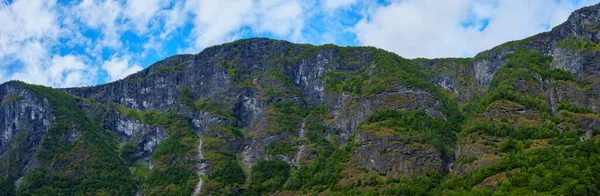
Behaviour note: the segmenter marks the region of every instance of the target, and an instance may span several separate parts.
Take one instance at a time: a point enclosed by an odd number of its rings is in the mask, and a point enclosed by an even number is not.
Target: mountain
[[[141,71],[116,82],[90,87],[58,89],[12,81],[0,85],[0,193],[4,195],[245,195],[301,195],[312,194],[335,195],[478,195],[505,194],[600,195],[600,148],[600,4],[575,11],[566,22],[547,32],[521,40],[509,42],[483,52],[473,58],[407,59],[375,47],[340,47],[333,45],[316,46],[262,38],[245,39],[208,48],[196,55],[177,55],[158,62]]]

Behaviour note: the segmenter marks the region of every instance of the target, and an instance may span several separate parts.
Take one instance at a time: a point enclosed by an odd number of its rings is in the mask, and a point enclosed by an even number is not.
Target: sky
[[[159,0],[0,0],[0,83],[11,80],[20,80],[29,83],[57,87],[91,86],[118,80],[149,66],[154,62],[176,54],[193,54],[201,52],[204,48],[244,38],[265,37],[318,45],[330,43],[345,46],[373,46],[390,51],[407,58],[471,57],[479,52],[508,41],[520,39],[549,30],[565,21],[571,12],[579,8],[595,4],[600,0],[324,0]]]

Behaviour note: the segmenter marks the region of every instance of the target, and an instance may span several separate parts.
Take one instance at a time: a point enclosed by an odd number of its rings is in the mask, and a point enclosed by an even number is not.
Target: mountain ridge
[[[89,87],[57,89],[12,81],[0,85],[0,161],[2,192],[24,195],[47,194],[191,195],[333,194],[474,195],[543,193],[573,195],[598,194],[598,176],[591,171],[600,169],[600,137],[600,101],[600,34],[595,27],[600,27],[600,4],[576,10],[566,22],[546,32],[521,40],[506,43],[480,53],[473,58],[405,59],[393,53],[373,47],[341,47],[329,44],[317,46],[263,38],[244,39],[208,48],[197,54],[176,55],[157,62],[145,69],[115,82]]]

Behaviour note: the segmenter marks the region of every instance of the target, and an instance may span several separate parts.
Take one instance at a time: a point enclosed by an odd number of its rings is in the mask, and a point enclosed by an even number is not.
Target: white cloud
[[[280,37],[284,37],[289,36],[293,39],[298,40],[301,36],[300,32],[304,26],[303,6],[298,1],[286,0],[279,1],[277,0],[273,0],[269,1],[261,1],[257,6],[256,12],[257,14],[255,24],[252,26],[259,32],[270,32]]]
[[[381,6],[370,11],[367,17],[354,26],[354,31],[357,36],[357,41],[363,45],[372,45],[395,52],[400,55],[411,58],[416,57],[450,57],[471,56],[481,51],[510,40],[521,39],[545,30],[549,27],[562,23],[573,9],[584,4],[590,5],[591,1],[583,1],[574,6],[569,0],[560,2],[549,0],[515,1],[510,0],[492,1],[456,0],[442,2],[435,0],[407,0],[394,2],[387,6]],[[482,24],[476,22],[485,19],[489,19],[489,25],[482,31],[478,31]],[[474,20],[474,24],[466,27],[462,24],[469,20]]]
[[[86,65],[80,57],[75,56],[71,55],[65,56],[55,56],[51,59],[49,67],[46,72],[49,76],[51,81],[50,82],[56,86],[62,87],[77,86],[87,85],[95,81],[89,81],[95,77],[96,71],[93,67]]]
[[[2,77],[6,79],[23,80],[32,83],[50,85],[59,87],[85,84],[90,81],[81,79],[81,76],[88,72],[80,68],[84,65],[81,60],[73,56],[65,56],[53,55],[50,50],[55,43],[57,43],[63,30],[59,26],[55,9],[56,1],[31,0],[33,1],[17,1],[11,4],[6,4],[0,7],[0,23],[4,25],[0,30],[0,69],[5,69],[11,66],[14,73],[3,73],[8,74]]]
[[[222,0],[218,1],[206,0],[188,0],[184,7],[194,15],[194,29],[192,33],[193,45],[196,49],[201,49],[205,47],[226,41],[232,40],[236,37],[235,33],[238,29],[249,21],[251,16],[248,16],[253,7],[253,1],[249,0]]]
[[[303,0],[132,0],[85,0],[73,2],[58,2],[54,0],[26,0],[12,1],[0,0],[0,82],[12,79],[58,87],[89,85],[120,79],[142,69],[140,62],[160,58],[177,52],[196,53],[208,46],[219,44],[248,36],[264,36],[297,42],[372,45],[386,49],[407,57],[438,57],[471,55],[507,41],[526,37],[561,23],[574,9],[600,1],[594,0],[569,1],[547,0],[516,1],[508,0],[449,0],[442,2],[435,0],[390,0],[383,5],[376,1],[336,0],[313,1]],[[480,31],[483,19],[490,19],[484,31]],[[356,40],[350,41],[354,34]]]
[[[140,65],[130,61],[130,57],[126,56],[119,58],[113,58],[109,61],[105,61],[102,65],[102,69],[104,69],[108,74],[108,81],[113,81],[118,80],[124,78],[129,75],[137,72],[143,69]]]
[[[123,9],[120,2],[112,0],[101,1],[89,0],[84,0],[76,6],[73,15],[89,28],[96,30],[101,30],[102,34],[101,40],[96,43],[92,52],[98,53],[102,53],[102,48],[107,47],[114,49],[119,49],[122,45],[120,41],[120,35],[123,31],[123,26],[118,26],[122,19]]]
[[[128,0],[125,15],[131,20],[137,31],[142,33],[146,32],[149,24],[154,17],[157,13],[167,2],[163,0]]]
[[[56,2],[50,1],[33,0],[31,1],[18,1],[8,6],[0,6],[0,24],[3,24],[0,30],[0,59],[2,63],[6,63],[7,59],[13,59],[15,55],[19,55],[24,52],[23,46],[29,43],[38,42],[42,40],[49,41],[55,41],[58,37],[59,29],[56,23],[56,16],[51,10]],[[34,61],[41,57],[30,53],[29,59],[20,58],[16,60],[26,61],[30,60]]]
[[[347,7],[356,3],[358,1],[356,0],[323,0],[325,9],[329,10],[330,11],[335,10],[339,8],[342,8]]]
[[[26,81],[31,83],[48,85],[56,87],[66,87],[90,85],[94,82],[96,72],[95,68],[85,64],[81,57],[71,55],[61,56],[55,55],[48,59],[43,59],[42,63],[38,65],[33,65],[25,66],[23,70],[12,75],[9,79]]]
[[[306,15],[306,8],[301,1],[295,0],[223,0],[219,1],[205,0],[188,0],[185,5],[186,11],[190,13],[193,17],[194,28],[192,33],[191,40],[193,47],[187,52],[197,52],[205,47],[233,40],[240,38],[241,34],[240,28],[247,27],[255,33],[270,33],[278,37],[292,39],[292,41],[300,40],[302,36],[301,31],[304,27]]]
[[[160,10],[167,5],[165,0],[158,0],[143,1],[135,0],[128,1],[114,0],[84,0],[80,2],[57,6],[56,0],[34,0],[28,1],[22,0],[10,3],[2,1],[0,8],[0,24],[4,24],[0,31],[0,67],[3,71],[0,76],[1,82],[12,79],[22,80],[31,83],[60,87],[89,85],[97,83],[97,70],[108,72],[108,80],[115,80],[140,70],[141,66],[131,60],[130,56],[111,55],[111,60],[107,61],[103,59],[107,51],[120,51],[127,53],[129,45],[121,41],[121,35],[128,30],[137,32],[144,37],[153,22],[166,18]],[[153,41],[146,43],[142,43],[146,49],[160,50],[160,44],[153,44],[159,41]],[[70,48],[81,48],[86,53],[80,54],[70,54]],[[82,34],[88,30],[98,31],[100,35],[96,37]],[[180,21],[170,23],[178,25],[184,24],[185,20],[180,17],[172,19]],[[156,40],[158,33],[146,35],[149,40]],[[64,54],[57,54],[61,48],[65,48]],[[9,67],[10,73],[5,72]],[[132,54],[142,56],[145,54]]]
[[[189,18],[184,6],[186,2],[183,2],[179,1],[173,5],[171,9],[166,9],[161,11],[161,15],[162,15],[164,21],[163,26],[163,30],[160,34],[160,39],[166,39],[169,34],[177,29],[182,27],[186,22]]]

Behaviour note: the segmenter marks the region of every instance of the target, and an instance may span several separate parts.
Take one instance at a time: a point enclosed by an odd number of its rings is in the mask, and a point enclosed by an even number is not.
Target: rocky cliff
[[[92,87],[56,89],[13,81],[0,85],[0,183],[4,193],[26,195],[35,194],[202,195],[242,194],[246,195],[355,194],[398,194],[402,195],[441,194],[490,194],[494,191],[508,193],[599,194],[598,174],[592,172],[600,168],[599,118],[600,68],[600,5],[579,9],[564,23],[551,31],[501,45],[470,58],[432,59],[406,59],[378,48],[303,45],[263,38],[246,39],[208,48],[198,54],[172,56],[119,81]]]

